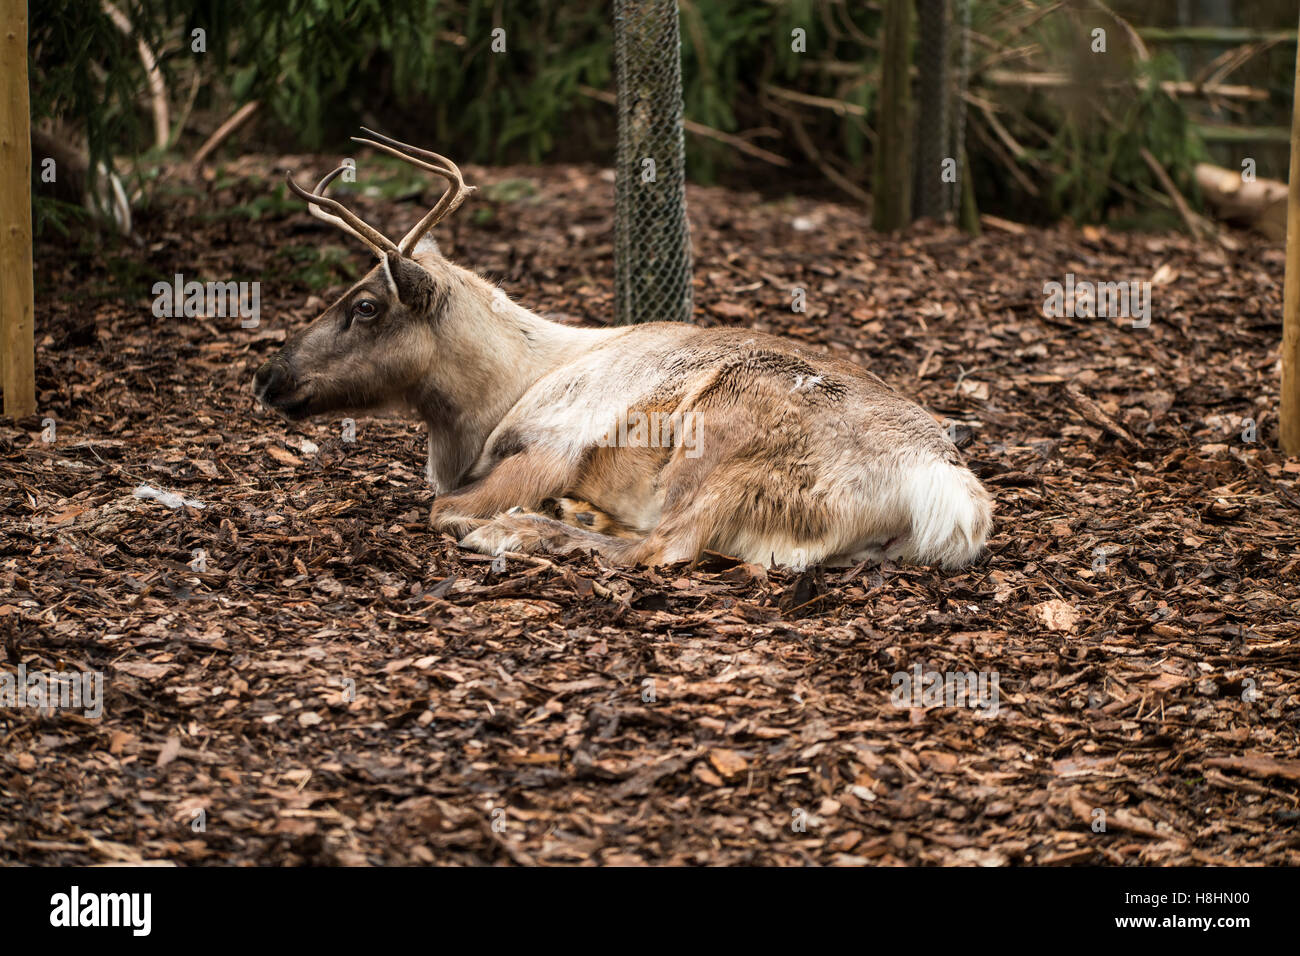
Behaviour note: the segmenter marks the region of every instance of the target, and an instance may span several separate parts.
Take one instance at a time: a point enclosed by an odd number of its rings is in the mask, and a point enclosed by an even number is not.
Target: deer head
[[[264,404],[293,420],[331,412],[365,412],[399,404],[428,405],[427,374],[438,346],[437,329],[454,287],[464,283],[459,270],[442,258],[435,245],[421,245],[421,239],[475,190],[465,184],[457,165],[441,155],[405,144],[363,128],[370,138],[354,137],[355,141],[369,145],[446,179],[449,185],[434,207],[396,244],[324,192],[346,166],[332,170],[308,193],[287,174],[289,188],[308,203],[312,214],[364,242],[381,262],[257,370],[254,380],[254,394]]]

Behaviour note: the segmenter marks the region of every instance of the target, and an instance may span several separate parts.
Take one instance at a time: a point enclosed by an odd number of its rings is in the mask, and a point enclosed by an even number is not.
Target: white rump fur
[[[906,561],[925,564],[939,564],[947,568],[960,567],[974,559],[981,551],[991,520],[991,509],[989,495],[977,478],[966,468],[940,461],[915,465],[904,471],[900,485],[910,523],[910,532],[901,543],[900,557]]]
[[[896,463],[881,461],[860,465],[864,480],[845,482],[838,495],[833,492],[822,500],[833,521],[831,531],[820,539],[796,541],[772,536],[756,526],[743,527],[729,540],[717,544],[723,550],[757,563],[801,569],[814,564],[852,566],[865,560],[879,562],[886,560],[960,568],[980,555],[992,523],[992,499],[977,477],[963,466],[921,453]]]

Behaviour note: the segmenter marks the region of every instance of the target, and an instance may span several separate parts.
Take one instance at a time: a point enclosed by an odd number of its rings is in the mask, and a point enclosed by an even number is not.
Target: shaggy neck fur
[[[420,263],[448,289],[443,314],[437,320],[436,343],[428,360],[428,370],[409,401],[429,429],[429,455],[427,478],[439,493],[457,487],[482,450],[490,433],[530,386],[548,372],[592,348],[618,330],[574,328],[549,321],[512,302],[488,281],[439,257],[427,257]]]

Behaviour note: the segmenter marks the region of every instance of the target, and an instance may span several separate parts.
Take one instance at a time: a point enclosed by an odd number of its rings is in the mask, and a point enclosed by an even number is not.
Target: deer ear
[[[383,268],[388,283],[402,304],[412,311],[422,315],[431,313],[437,298],[437,285],[432,275],[420,265],[411,259],[389,252],[383,256]]]

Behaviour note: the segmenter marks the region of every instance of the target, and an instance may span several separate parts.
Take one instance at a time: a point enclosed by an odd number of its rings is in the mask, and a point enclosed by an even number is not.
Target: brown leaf
[[[1232,757],[1210,758],[1205,761],[1206,766],[1241,772],[1256,777],[1277,777],[1294,781],[1300,781],[1300,760],[1284,760],[1260,756],[1245,756],[1243,757]]]
[[[1079,615],[1077,610],[1067,602],[1060,599],[1052,599],[1031,607],[1031,613],[1043,626],[1052,631],[1074,632]]]
[[[302,464],[302,460],[287,450],[275,445],[269,445],[266,450],[271,457],[282,464],[292,466],[298,466]]]
[[[170,736],[162,747],[156,760],[155,766],[159,768],[164,768],[178,756],[181,748],[180,739],[176,736]]]
[[[749,317],[753,312],[749,306],[724,301],[710,303],[708,307],[709,311],[715,314],[726,318],[741,319]]]
[[[744,757],[729,749],[717,748],[709,751],[708,760],[713,767],[723,778],[732,778],[745,772],[749,766]]]
[[[70,522],[78,516],[84,513],[88,509],[80,506],[71,506],[48,519],[49,524],[54,525],[58,525]]]
[[[170,663],[158,664],[142,661],[122,661],[114,665],[117,670],[138,678],[146,680],[154,680],[162,678],[176,666]]]

